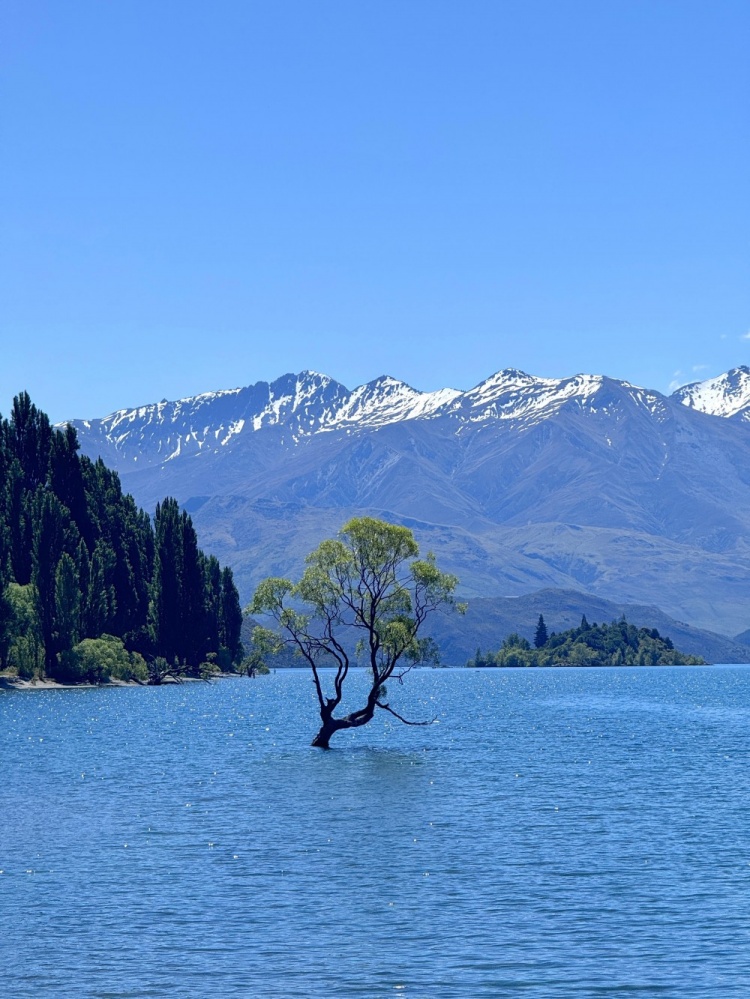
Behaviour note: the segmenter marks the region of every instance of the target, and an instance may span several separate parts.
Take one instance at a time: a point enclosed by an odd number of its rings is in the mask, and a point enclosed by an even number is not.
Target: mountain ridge
[[[660,399],[672,399],[689,408],[712,415],[750,419],[750,368],[741,365],[717,377],[684,385],[668,395],[603,375],[579,374],[559,379],[529,375],[515,368],[501,369],[468,390],[449,388],[423,392],[390,375],[383,375],[351,390],[326,375],[310,370],[283,375],[271,382],[260,381],[244,387],[209,391],[173,400],[120,409],[98,419],[69,419],[57,426],[71,423],[83,437],[95,435],[121,450],[138,421],[147,426],[180,426],[185,416],[216,415],[224,422],[200,428],[191,427],[184,443],[192,436],[200,450],[206,442],[209,428],[221,446],[246,429],[255,431],[288,422],[302,435],[356,426],[371,426],[411,419],[465,412],[502,419],[518,420],[559,407],[572,398],[587,400],[606,382],[614,382],[629,390],[646,406],[658,409]],[[181,446],[160,455],[160,460],[169,460],[182,452]]]
[[[113,451],[120,461],[146,459],[146,463],[160,463],[180,456],[226,446],[238,434],[255,432],[275,426],[285,427],[297,439],[318,433],[374,427],[410,420],[451,416],[474,424],[491,418],[527,424],[549,416],[570,401],[587,402],[606,382],[615,382],[633,392],[644,404],[658,408],[661,394],[604,376],[580,374],[561,379],[542,378],[511,368],[500,370],[466,391],[449,388],[424,393],[387,374],[350,390],[327,375],[308,370],[240,388],[221,390],[117,411],[97,420],[69,419],[82,440],[97,441],[103,453]]]
[[[232,568],[245,599],[265,574],[296,575],[308,551],[351,516],[376,515],[414,527],[418,541],[459,577],[468,596],[517,596],[546,586],[579,589],[617,602],[656,605],[671,616],[726,635],[743,632],[750,620],[750,423],[739,417],[742,399],[726,416],[701,410],[696,393],[668,396],[599,374],[546,380],[506,367],[467,391],[422,393],[388,375],[353,390],[311,371],[248,387],[113,414],[101,421],[74,421],[84,454],[101,456],[119,472],[125,485],[148,510],[167,494],[191,511],[203,543]],[[699,400],[704,409],[717,394],[708,392]],[[744,379],[736,378],[736,393],[744,392]]]

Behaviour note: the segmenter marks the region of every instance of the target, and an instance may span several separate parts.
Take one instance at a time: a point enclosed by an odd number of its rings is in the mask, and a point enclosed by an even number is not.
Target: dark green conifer
[[[72,648],[80,640],[81,608],[81,594],[77,566],[69,554],[63,552],[58,563],[55,576],[55,650],[58,655]]]
[[[545,646],[548,640],[548,635],[543,616],[540,613],[535,633],[534,644],[537,649]]]
[[[90,563],[89,583],[86,603],[84,609],[84,629],[86,637],[97,638],[106,633],[110,633],[115,630],[115,618],[117,610],[117,594],[114,582],[116,558],[113,548],[106,540],[98,539]]]
[[[10,420],[0,419],[0,666],[6,663],[10,648],[15,665],[31,674],[43,668],[53,676],[76,641],[108,633],[122,638],[128,649],[198,667],[208,654],[228,647],[233,658],[241,656],[239,599],[229,570],[223,573],[217,560],[203,555],[190,517],[170,498],[158,506],[154,523],[121,488],[119,476],[100,461],[80,456],[77,436],[72,426],[53,431],[46,415],[37,410],[25,392],[15,398]]]
[[[49,465],[52,432],[48,417],[39,411],[31,402],[28,393],[23,392],[14,398],[10,422],[8,439],[12,450],[23,470],[25,488],[32,491],[46,483]]]
[[[155,516],[155,543],[154,570],[149,611],[149,621],[155,650],[170,663],[179,658],[184,644],[180,633],[182,624],[182,536],[178,503],[172,498],[166,498],[161,504],[157,504]]]
[[[55,431],[51,440],[51,451],[49,465],[49,485],[60,501],[68,510],[81,535],[92,545],[93,536],[92,527],[89,520],[84,483],[80,460],[78,454],[79,446],[75,429],[69,425],[62,431]]]
[[[45,670],[50,674],[54,674],[56,662],[56,575],[58,564],[63,553],[70,524],[68,513],[53,493],[40,487],[36,491],[33,500],[33,579],[42,638],[45,649]]]
[[[223,644],[222,637],[222,611],[221,568],[217,558],[213,556],[209,556],[205,564],[205,606],[207,645],[209,651],[218,652]]]
[[[27,492],[24,486],[24,474],[20,461],[14,457],[8,469],[5,496],[6,521],[10,536],[10,552],[11,572],[13,579],[21,585],[26,585],[31,581],[32,565],[32,536],[30,502],[31,494]]]
[[[14,634],[15,617],[12,604],[6,593],[4,585],[0,587],[0,669],[5,669],[8,664],[8,653]]]
[[[207,643],[207,616],[206,611],[204,557],[198,547],[197,536],[189,515],[183,511],[180,518],[181,566],[182,570],[181,589],[182,598],[180,610],[181,624],[181,645],[179,651],[179,659],[193,667],[200,666],[209,650]]]
[[[229,651],[232,661],[236,664],[240,662],[244,653],[243,646],[241,640],[242,612],[238,592],[233,579],[232,571],[228,566],[222,570],[221,581],[221,604],[222,608],[221,621],[221,644]]]

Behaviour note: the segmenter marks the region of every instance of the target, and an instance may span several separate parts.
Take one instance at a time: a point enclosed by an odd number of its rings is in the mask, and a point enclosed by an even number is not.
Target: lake
[[[0,991],[13,999],[84,997],[426,997],[747,997],[750,989],[750,667],[690,667],[648,669],[420,670],[388,688],[391,705],[415,718],[438,718],[431,727],[406,727],[382,712],[369,727],[335,736],[329,753],[309,747],[317,721],[313,687],[306,671],[162,687],[0,692],[0,871]]]

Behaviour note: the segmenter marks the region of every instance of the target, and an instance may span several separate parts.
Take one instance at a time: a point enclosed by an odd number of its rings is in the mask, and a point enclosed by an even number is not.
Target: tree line
[[[172,497],[157,505],[153,521],[121,487],[119,476],[100,461],[81,456],[75,428],[56,429],[24,392],[14,399],[9,419],[0,417],[0,669],[15,669],[22,677],[45,676],[67,682],[103,679],[105,667],[110,675],[157,682],[168,674],[197,673],[209,664],[226,669],[238,665],[244,655],[240,637],[242,613],[231,570],[200,550],[191,518]]]
[[[548,635],[543,616],[540,615],[535,634],[534,646],[526,639],[515,633],[507,636],[498,651],[485,653],[479,649],[467,665],[471,667],[507,666],[514,667],[571,665],[590,666],[608,666],[695,665],[704,664],[704,659],[679,652],[668,637],[662,637],[657,629],[639,628],[629,623],[624,617],[609,624],[589,624],[584,614],[579,627]]]

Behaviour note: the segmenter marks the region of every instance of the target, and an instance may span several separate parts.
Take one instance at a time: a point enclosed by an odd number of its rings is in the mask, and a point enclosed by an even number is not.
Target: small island
[[[615,666],[706,665],[700,657],[679,652],[668,637],[662,637],[657,629],[639,628],[622,618],[609,624],[589,624],[584,614],[579,627],[548,635],[543,616],[539,616],[533,645],[517,633],[510,634],[496,652],[483,653],[480,648],[466,666],[473,667]]]

